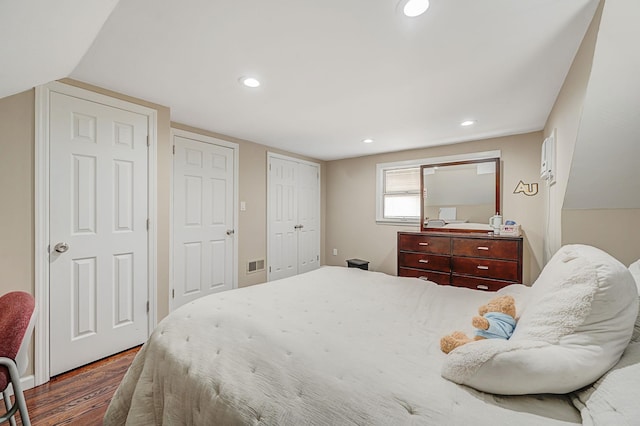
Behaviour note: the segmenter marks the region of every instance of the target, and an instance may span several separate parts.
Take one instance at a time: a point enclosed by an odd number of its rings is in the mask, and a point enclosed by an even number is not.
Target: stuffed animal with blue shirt
[[[478,311],[479,315],[472,318],[472,325],[477,329],[474,338],[468,337],[464,332],[458,331],[442,338],[440,342],[442,351],[447,354],[458,347],[470,342],[490,338],[509,339],[513,333],[516,325],[516,314],[515,301],[513,297],[508,295],[494,297],[486,304],[481,306]]]

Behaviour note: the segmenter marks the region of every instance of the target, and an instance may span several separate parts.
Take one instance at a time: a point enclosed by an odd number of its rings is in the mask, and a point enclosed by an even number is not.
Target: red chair
[[[9,420],[12,426],[16,426],[15,413],[19,411],[23,426],[30,426],[30,422],[26,402],[22,390],[20,379],[21,375],[25,373],[28,363],[28,349],[33,329],[35,325],[36,311],[34,297],[27,293],[17,291],[8,293],[0,297],[0,386],[7,411],[4,415],[0,416],[0,424]],[[12,406],[9,388],[12,384],[15,400]]]

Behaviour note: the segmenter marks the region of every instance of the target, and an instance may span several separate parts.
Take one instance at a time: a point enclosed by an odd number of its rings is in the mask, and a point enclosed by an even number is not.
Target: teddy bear
[[[513,297],[508,295],[504,295],[493,298],[484,305],[480,306],[478,311],[480,316],[476,316],[472,318],[472,325],[477,329],[473,339],[467,336],[464,332],[456,331],[449,335],[442,337],[440,342],[441,350],[447,354],[458,347],[470,342],[490,338],[494,338],[509,339],[513,333],[516,323],[516,314],[515,301]]]

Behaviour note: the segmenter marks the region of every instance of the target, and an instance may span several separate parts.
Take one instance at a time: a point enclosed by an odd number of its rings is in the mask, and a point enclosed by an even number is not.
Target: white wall
[[[545,127],[544,134],[549,135],[555,127],[557,134],[557,183],[547,192],[548,204],[545,208],[545,258],[550,257],[561,245],[579,243],[592,245],[607,251],[627,265],[640,257],[640,169],[637,165],[640,157],[640,78],[640,50],[637,45],[640,38],[640,3],[636,0],[612,0],[601,3],[571,68]]]
[[[612,0],[605,3],[600,24],[594,55],[591,73],[587,89],[564,202],[564,209],[636,209],[640,208],[640,31],[640,0]]]
[[[542,216],[544,231],[544,263],[562,246],[562,209],[572,161],[574,148],[580,123],[582,109],[589,80],[602,9],[602,4],[598,9],[579,49],[548,119],[544,131],[544,137],[550,136],[555,128],[556,134],[556,183],[552,186],[540,185],[545,200],[544,215]]]

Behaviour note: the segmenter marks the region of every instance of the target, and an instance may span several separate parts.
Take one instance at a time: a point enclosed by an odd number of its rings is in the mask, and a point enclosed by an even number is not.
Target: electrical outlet
[[[333,256],[337,256],[338,255],[338,251],[335,247],[333,250]]]

